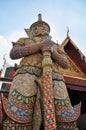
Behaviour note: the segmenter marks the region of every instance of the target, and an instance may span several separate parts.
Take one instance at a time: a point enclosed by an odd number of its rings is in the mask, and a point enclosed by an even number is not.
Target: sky
[[[27,36],[24,30],[25,28],[29,28],[32,23],[37,21],[38,17],[39,12],[40,14],[41,12],[43,21],[46,21],[49,25],[51,29],[51,31],[50,35],[52,36],[52,40],[56,42],[57,40],[60,45],[63,42],[67,35],[67,27],[69,27],[69,35],[72,40],[85,56],[86,56],[86,13],[86,0],[0,0],[0,70],[3,66],[4,60],[3,58],[5,57],[6,61],[11,65],[13,66],[15,63],[19,63],[20,60],[11,60],[9,56],[9,53],[12,47],[12,41],[16,41],[21,37],[27,37]]]

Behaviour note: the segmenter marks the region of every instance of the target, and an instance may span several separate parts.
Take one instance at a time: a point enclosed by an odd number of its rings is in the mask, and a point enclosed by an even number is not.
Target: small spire
[[[67,38],[69,35],[69,27],[67,25]]]
[[[38,14],[38,21],[42,21],[42,14]]]
[[[3,58],[4,62],[3,67],[5,65],[6,61],[5,55],[7,54],[4,54]]]

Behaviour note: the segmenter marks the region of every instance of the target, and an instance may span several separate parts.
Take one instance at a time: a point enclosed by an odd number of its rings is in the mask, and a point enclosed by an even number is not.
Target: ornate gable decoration
[[[59,68],[62,73],[64,74],[73,75],[71,76],[86,78],[86,58],[79,49],[74,43],[68,35],[61,45],[61,49],[64,49],[67,54],[70,64],[70,68],[66,70],[65,70],[61,68]]]

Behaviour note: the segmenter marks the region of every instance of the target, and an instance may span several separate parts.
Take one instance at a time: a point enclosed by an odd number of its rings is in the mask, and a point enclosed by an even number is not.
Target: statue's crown
[[[33,23],[30,27],[29,29],[25,29],[26,32],[29,37],[39,36],[44,35],[49,35],[50,31],[50,27],[46,22],[42,20],[42,15],[40,14],[38,14],[38,21]]]

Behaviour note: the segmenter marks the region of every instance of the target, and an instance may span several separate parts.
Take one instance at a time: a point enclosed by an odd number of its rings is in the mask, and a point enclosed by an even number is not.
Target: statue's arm
[[[28,45],[14,45],[10,52],[10,58],[13,59],[17,59],[28,56],[29,55],[33,54],[40,51],[40,43],[36,44]]]
[[[55,49],[54,48],[52,55],[52,57],[54,60],[56,62],[61,66],[66,69],[66,67],[67,69],[70,65],[65,52],[61,50]]]

